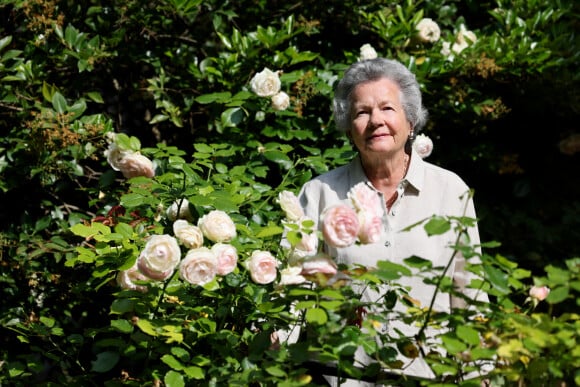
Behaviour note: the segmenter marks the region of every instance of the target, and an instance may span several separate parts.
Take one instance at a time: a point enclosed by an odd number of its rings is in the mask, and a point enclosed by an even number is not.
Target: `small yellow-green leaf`
[[[158,336],[158,334],[154,327],[149,320],[142,319],[138,319],[137,326],[145,333],[151,336]]]
[[[306,321],[312,324],[316,324],[321,325],[325,324],[328,320],[328,316],[325,310],[320,308],[313,308],[311,309],[307,309],[305,317],[306,317]]]

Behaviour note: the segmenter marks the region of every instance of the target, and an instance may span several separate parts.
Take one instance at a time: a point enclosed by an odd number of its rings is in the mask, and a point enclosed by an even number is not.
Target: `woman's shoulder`
[[[454,187],[459,190],[465,191],[469,188],[466,182],[460,175],[453,171],[432,163],[423,160],[424,169],[425,173],[425,178],[429,181],[434,181],[445,184],[445,185],[450,187]]]
[[[342,166],[337,167],[314,178],[307,183],[320,184],[333,184],[337,182],[343,181],[347,177],[352,166],[351,167],[352,161],[347,164]]]
[[[331,192],[340,197],[344,196],[344,192],[348,191],[352,176],[353,162],[352,160],[350,163],[336,168],[322,174],[310,180],[303,185],[301,192],[305,195],[314,197],[315,196],[321,196],[326,195],[322,192],[329,193]]]

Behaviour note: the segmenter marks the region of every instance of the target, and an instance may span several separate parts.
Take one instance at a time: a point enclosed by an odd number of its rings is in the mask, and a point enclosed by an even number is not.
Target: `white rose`
[[[297,221],[305,216],[303,209],[296,195],[290,191],[281,191],[278,196],[278,201],[282,209],[285,213],[286,218],[291,221]]]
[[[423,159],[427,157],[432,153],[433,147],[433,143],[431,139],[427,136],[423,134],[418,134],[413,143],[413,148],[419,155]]]
[[[442,45],[442,47],[440,51],[440,54],[446,57],[447,57],[448,60],[452,61],[454,57],[451,52],[451,43],[449,42],[443,42]]]
[[[375,49],[369,44],[365,44],[360,47],[360,52],[359,59],[360,61],[372,59],[379,57]]]
[[[416,28],[418,32],[418,37],[420,41],[428,43],[433,43],[438,41],[440,37],[441,32],[438,24],[429,18],[424,18],[417,24]]]
[[[143,176],[151,178],[155,176],[154,166],[151,160],[144,156],[136,152],[131,153],[127,154],[119,160],[118,166],[124,177],[128,179],[134,177]]]
[[[181,256],[181,251],[177,241],[173,236],[166,235],[154,235],[150,237],[145,246],[138,259],[138,267],[140,272],[150,278],[156,280],[164,280],[170,277],[179,263]]]
[[[267,284],[272,282],[276,279],[278,262],[274,256],[268,251],[255,250],[252,254],[250,258],[246,263],[247,268],[253,281],[259,284]]]
[[[461,23],[460,29],[456,36],[456,40],[453,44],[451,48],[452,51],[458,54],[470,45],[476,42],[477,38],[475,34],[471,31],[467,30],[465,26]]]
[[[202,286],[212,281],[216,277],[218,266],[218,260],[214,253],[206,247],[200,247],[200,248],[189,250],[184,258],[181,262],[179,268],[179,275],[181,279],[191,284]]]
[[[221,243],[217,243],[212,246],[211,250],[217,258],[217,274],[222,275],[226,275],[234,271],[237,265],[238,258],[237,250],[233,245]]]
[[[123,270],[118,273],[116,277],[117,284],[124,289],[135,290],[142,292],[147,292],[147,287],[143,285],[139,285],[135,284],[135,281],[150,281],[151,279],[141,273],[138,268],[136,261],[132,268],[127,270]]]
[[[189,209],[189,203],[187,199],[183,198],[182,199],[178,199],[173,202],[171,206],[167,209],[166,213],[169,220],[174,221],[177,219],[184,219],[189,221],[193,221],[193,217]]]
[[[286,110],[289,106],[290,102],[290,98],[288,94],[282,91],[272,96],[271,101],[273,109],[279,111]]]
[[[230,242],[236,235],[236,229],[234,223],[226,212],[219,210],[213,210],[198,220],[198,226],[202,231],[205,237],[214,242]]]
[[[203,246],[203,234],[200,228],[196,226],[191,224],[187,220],[181,219],[177,219],[173,224],[173,230],[174,234],[183,245],[191,249],[197,248]]]
[[[112,168],[117,171],[121,171],[120,170],[121,161],[128,155],[135,152],[121,149],[116,143],[112,142],[109,146],[105,152],[105,156],[107,159],[107,161]]]
[[[270,97],[275,95],[279,92],[281,87],[281,83],[277,72],[274,72],[267,68],[264,68],[262,72],[257,73],[252,79],[250,83],[251,88],[254,93],[261,97]]]
[[[301,275],[302,270],[302,266],[291,266],[286,268],[285,268],[280,271],[281,278],[280,279],[279,285],[294,285],[301,284],[306,282],[306,278]]]

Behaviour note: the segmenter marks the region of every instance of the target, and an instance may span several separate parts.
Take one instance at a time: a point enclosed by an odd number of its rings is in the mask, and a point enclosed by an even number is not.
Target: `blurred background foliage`
[[[0,216],[1,317],[3,325],[21,315],[33,321],[38,310],[35,295],[41,288],[47,304],[69,319],[74,329],[106,316],[110,299],[92,299],[86,285],[70,279],[91,276],[83,267],[65,267],[64,262],[75,253],[69,227],[87,218],[106,215],[119,201],[127,186],[107,165],[103,156],[107,133],[115,131],[138,137],[146,155],[177,162],[207,159],[208,176],[216,165],[224,166],[220,173],[239,165],[248,169],[223,178],[251,179],[265,200],[271,200],[279,189],[297,190],[305,180],[346,162],[354,155],[347,141],[334,130],[330,106],[333,87],[344,69],[358,58],[360,46],[370,43],[381,56],[399,59],[417,74],[431,118],[424,132],[433,139],[436,148],[428,160],[458,172],[474,189],[482,241],[501,241],[500,252],[532,272],[541,272],[547,263],[563,267],[566,259],[579,256],[580,216],[578,169],[580,138],[578,131],[579,87],[578,3],[572,0],[461,1],[457,0],[414,1],[356,0],[303,1],[131,0],[4,0],[0,6],[0,196],[3,204]],[[268,100],[252,94],[248,81],[265,67],[281,71],[282,88],[292,99],[287,111],[273,111]],[[452,59],[441,53],[444,42],[453,42],[462,26],[473,32],[478,40]],[[416,41],[416,23],[425,16],[435,20],[441,28],[441,38],[433,44]],[[258,207],[253,203],[238,203],[238,210],[258,222],[266,222],[272,208]],[[12,348],[14,341],[2,332],[1,348]],[[88,302],[95,307],[88,310],[81,307]]]

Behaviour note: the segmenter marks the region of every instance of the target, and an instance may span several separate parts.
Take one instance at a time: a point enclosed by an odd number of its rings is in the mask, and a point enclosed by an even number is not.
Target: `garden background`
[[[211,209],[226,210],[237,224],[240,261],[254,248],[282,254],[279,244],[283,213],[275,200],[284,189],[296,193],[305,181],[349,160],[354,155],[348,141],[335,131],[330,108],[333,88],[347,66],[359,59],[361,45],[370,44],[380,56],[398,59],[414,71],[421,84],[430,119],[423,132],[433,140],[434,150],[427,160],[457,172],[473,188],[484,250],[497,271],[486,272],[492,297],[506,314],[502,324],[493,326],[499,342],[510,343],[509,350],[482,354],[481,358],[500,358],[505,369],[492,380],[502,384],[546,385],[579,383],[578,314],[580,215],[578,168],[580,137],[578,130],[578,3],[571,0],[447,1],[218,1],[214,0],[114,1],[4,0],[0,6],[0,254],[0,385],[198,385],[301,385],[310,383],[303,348],[285,347],[276,354],[265,346],[262,333],[288,323],[288,315],[258,308],[272,290],[253,290],[246,305],[239,294],[231,297],[245,327],[238,334],[236,322],[226,335],[218,329],[202,327],[221,334],[212,345],[224,347],[198,358],[179,323],[169,322],[173,315],[204,316],[210,323],[224,301],[224,284],[215,285],[212,302],[186,312],[161,300],[167,288],[158,288],[147,302],[134,295],[120,296],[114,280],[117,271],[132,266],[147,234],[166,232],[170,225],[162,216],[175,199],[188,198],[197,217]],[[130,146],[155,162],[156,177],[127,180],[110,166],[104,154],[112,131],[132,137]],[[269,99],[253,94],[249,81],[265,67],[279,72],[282,90],[291,97],[288,109],[274,110]],[[552,294],[522,321],[523,305],[530,305],[527,291],[532,284],[550,286]],[[423,18],[431,18],[441,29],[437,41],[420,40],[415,26]],[[460,336],[463,346],[447,348],[452,355],[480,345]],[[130,319],[138,314],[152,316],[150,329]],[[459,355],[445,372],[458,376],[462,363]],[[452,48],[464,31],[472,31],[462,50]],[[107,227],[85,233],[74,226],[96,223]],[[352,354],[334,352],[325,359],[341,361]],[[227,282],[232,289],[244,281],[243,273]],[[272,317],[258,332],[247,327]],[[289,304],[279,300],[277,306],[286,313]],[[186,297],[202,297],[190,288]],[[186,296],[178,290],[167,297]],[[480,334],[491,327],[476,327]]]

